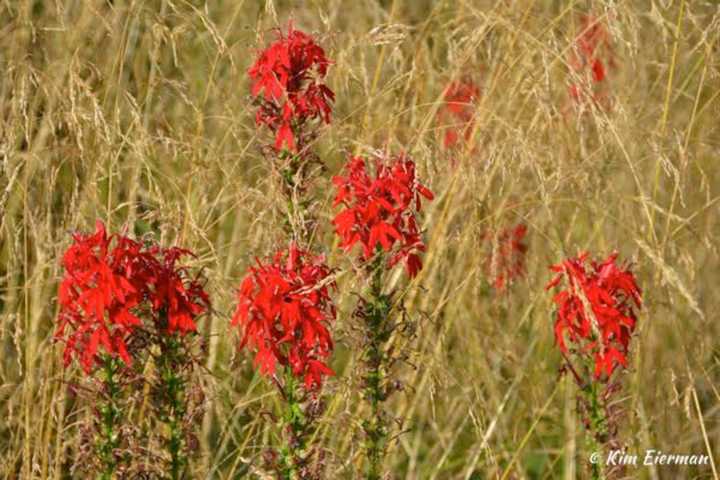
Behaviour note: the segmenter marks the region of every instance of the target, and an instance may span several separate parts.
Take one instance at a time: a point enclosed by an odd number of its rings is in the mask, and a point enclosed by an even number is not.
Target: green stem
[[[184,454],[184,444],[182,422],[186,412],[184,399],[185,395],[185,381],[177,371],[177,365],[179,365],[180,341],[175,334],[166,339],[162,345],[162,351],[159,361],[160,372],[162,383],[162,404],[160,418],[168,427],[169,435],[166,441],[166,447],[171,459],[170,468],[170,480],[178,480],[182,478],[183,472],[187,464],[187,460]]]
[[[602,463],[605,457],[603,450],[603,440],[606,436],[607,432],[607,421],[605,417],[605,410],[600,398],[600,385],[596,382],[591,382],[588,386],[583,389],[583,394],[587,402],[589,417],[589,426],[588,446],[591,453],[597,453],[600,460],[591,464],[591,478],[594,480],[605,480],[604,470],[602,467]]]
[[[390,307],[390,298],[382,293],[382,255],[379,255],[373,265],[373,275],[370,293],[371,297],[365,317],[368,342],[366,349],[366,356],[367,372],[365,378],[365,395],[370,403],[371,416],[363,425],[367,437],[366,448],[366,453],[368,464],[366,479],[371,480],[380,480],[382,473],[382,466],[387,435],[387,430],[384,419],[383,403],[386,399],[384,388],[386,363],[384,347],[391,334],[387,324],[387,318]]]
[[[103,392],[101,399],[99,412],[100,422],[100,435],[95,447],[100,461],[102,470],[98,477],[101,480],[111,480],[117,467],[117,461],[115,457],[115,449],[119,447],[119,433],[117,429],[120,412],[118,405],[120,389],[116,376],[120,368],[119,360],[105,354],[102,358],[102,370]]]
[[[293,374],[291,368],[287,367],[284,372],[284,384],[283,389],[285,404],[285,410],[283,414],[283,430],[285,444],[281,452],[281,479],[286,480],[298,479],[298,470],[302,466],[304,459],[303,455],[305,450],[308,425],[307,420],[302,408],[302,401],[298,391],[299,387],[297,380]]]

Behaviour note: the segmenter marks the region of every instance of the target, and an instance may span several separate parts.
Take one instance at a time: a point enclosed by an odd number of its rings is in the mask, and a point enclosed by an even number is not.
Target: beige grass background
[[[92,229],[96,218],[138,236],[152,232],[165,244],[182,244],[200,253],[193,265],[205,267],[217,314],[202,322],[201,333],[209,339],[207,384],[208,406],[192,478],[244,478],[272,436],[263,412],[278,400],[271,386],[253,373],[250,355],[236,352],[237,334],[227,329],[237,284],[252,258],[270,253],[280,236],[270,165],[261,156],[249,98],[246,73],[257,48],[273,37],[269,30],[292,17],[299,28],[316,33],[334,61],[328,80],[337,97],[333,123],[324,129],[316,148],[329,169],[318,187],[321,216],[332,218],[329,177],[339,171],[347,154],[385,147],[411,152],[436,199],[425,212],[428,248],[423,273],[410,285],[399,275],[396,286],[409,287],[406,306],[417,323],[417,337],[406,345],[412,362],[397,372],[407,387],[389,403],[407,431],[394,440],[386,465],[396,478],[536,478],[583,478],[587,461],[570,378],[558,378],[560,357],[553,344],[548,265],[585,248],[603,255],[616,249],[633,262],[646,299],[621,402],[628,412],[621,431],[632,454],[652,448],[679,453],[709,453],[719,462],[720,367],[719,334],[720,136],[720,6],[704,0],[580,1],[383,0],[377,1],[3,0],[0,9],[0,478],[68,478],[79,440],[77,425],[89,407],[69,396],[65,383],[79,376],[76,368],[62,370],[60,345],[52,344],[60,256],[75,229]],[[360,417],[350,315],[360,284],[335,244],[328,223],[319,235],[331,263],[340,269],[338,345],[332,364],[339,375],[328,383],[328,407],[318,439],[328,448],[328,478],[352,478],[357,471]],[[611,110],[568,111],[569,56],[582,12],[605,18],[613,40],[618,67],[610,72]],[[485,287],[483,230],[523,221],[529,226],[528,275],[501,297]],[[483,87],[472,144],[453,159],[441,149],[435,118],[445,84],[467,74]],[[637,478],[717,478],[715,466],[637,468],[628,473]]]

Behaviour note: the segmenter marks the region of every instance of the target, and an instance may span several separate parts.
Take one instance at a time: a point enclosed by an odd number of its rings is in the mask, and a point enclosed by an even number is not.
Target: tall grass
[[[260,152],[245,75],[255,51],[290,16],[298,27],[317,33],[334,62],[328,80],[337,97],[333,124],[324,127],[316,149],[328,166],[327,179],[338,172],[348,154],[386,147],[410,152],[436,197],[425,213],[428,249],[420,275],[409,286],[399,274],[395,285],[406,290],[406,309],[416,321],[416,336],[395,340],[410,356],[397,375],[405,389],[389,400],[400,424],[386,463],[395,478],[582,478],[587,467],[570,379],[559,376],[560,356],[553,344],[548,265],[584,249],[608,253],[615,249],[634,261],[645,299],[622,405],[627,410],[622,430],[631,453],[653,448],[668,452],[707,453],[719,461],[720,369],[719,328],[720,144],[720,11],[714,1],[592,1],[592,13],[608,23],[618,63],[608,76],[613,108],[573,108],[566,93],[572,74],[567,60],[588,2],[535,0],[525,2],[400,0],[287,2],[168,0],[126,1],[19,0],[0,3],[0,478],[69,478],[80,443],[79,425],[90,408],[67,388],[79,372],[62,368],[61,347],[52,341],[61,255],[75,229],[90,230],[99,217],[113,229],[184,245],[200,253],[194,264],[205,268],[216,312],[200,326],[209,346],[206,372],[207,406],[193,478],[239,478],[258,471],[261,456],[272,435],[265,413],[278,394],[254,372],[250,356],[236,351],[238,337],[228,329],[236,285],[252,258],[272,252],[280,221],[271,169]],[[328,226],[332,213],[329,180],[321,185],[325,226],[319,237],[339,275],[336,369],[318,441],[327,448],[328,478],[353,478],[361,463],[357,364],[350,292],[361,289]],[[498,295],[486,284],[483,232],[520,220],[529,226],[528,274],[505,294]],[[446,84],[467,74],[482,87],[471,143],[454,155],[444,151],[435,120]],[[656,467],[632,469],[638,478],[718,478],[715,467]]]

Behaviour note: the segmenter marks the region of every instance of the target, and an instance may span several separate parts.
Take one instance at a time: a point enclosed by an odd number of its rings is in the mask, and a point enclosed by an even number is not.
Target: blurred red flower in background
[[[526,255],[528,247],[524,242],[527,231],[526,225],[520,223],[514,227],[502,229],[498,233],[488,232],[483,235],[483,239],[489,243],[491,250],[485,261],[484,267],[486,275],[490,278],[496,290],[503,291],[517,279],[525,275],[526,271]]]
[[[343,209],[332,221],[341,240],[341,247],[348,251],[357,243],[361,243],[364,260],[370,259],[379,247],[387,253],[392,251],[387,264],[391,267],[404,260],[409,277],[414,277],[423,266],[418,253],[426,250],[417,225],[416,214],[421,208],[421,196],[429,200],[433,199],[433,193],[418,181],[415,174],[415,164],[407,155],[402,154],[385,161],[379,158],[375,162],[375,175],[371,176],[368,172],[367,163],[363,157],[351,157],[345,168],[346,175],[334,176],[333,181],[337,190],[333,206],[342,205]]]
[[[97,360],[100,347],[110,356],[119,356],[127,365],[132,364],[127,349],[127,340],[136,328],[147,327],[142,319],[149,315],[154,325],[161,323],[152,311],[167,316],[169,322],[166,329],[160,333],[171,333],[178,330],[182,333],[195,330],[194,318],[208,310],[210,299],[197,280],[187,281],[184,268],[175,266],[176,258],[191,252],[175,248],[163,249],[157,246],[145,247],[140,243],[120,235],[108,236],[104,225],[97,221],[95,234],[73,234],[74,241],[63,256],[62,262],[65,273],[58,290],[59,316],[55,339],[65,339],[64,361],[67,367],[74,356],[79,357],[83,370],[89,374]]]
[[[601,19],[589,15],[585,15],[580,18],[580,33],[575,42],[575,46],[571,51],[569,63],[572,69],[581,77],[587,77],[588,85],[584,86],[576,82],[572,82],[569,87],[570,98],[578,102],[582,102],[587,98],[603,106],[607,106],[607,92],[601,87],[606,81],[608,70],[615,67],[615,58],[611,43],[610,35]]]
[[[610,377],[617,366],[627,367],[627,358],[629,343],[636,326],[637,319],[634,308],[641,308],[641,292],[637,285],[635,277],[627,266],[618,266],[616,252],[601,262],[592,261],[588,263],[588,253],[584,252],[575,258],[570,258],[550,268],[557,274],[547,286],[547,290],[558,286],[565,280],[565,287],[556,294],[553,300],[556,306],[555,336],[558,346],[564,353],[568,352],[566,340],[575,345],[578,354],[591,356],[594,361],[594,378]]]
[[[475,102],[480,98],[480,89],[475,83],[470,80],[465,79],[451,82],[445,90],[443,97],[444,103],[438,112],[438,116],[441,126],[444,130],[443,144],[445,148],[453,148],[459,144],[461,136],[466,142],[472,133],[476,109]]]
[[[275,135],[275,148],[279,150],[284,147],[291,151],[297,150],[298,130],[306,121],[318,118],[326,123],[330,123],[331,107],[335,95],[322,81],[331,62],[326,57],[323,48],[319,46],[311,36],[293,28],[290,22],[287,35],[278,30],[278,39],[263,51],[248,71],[251,81],[251,93],[260,103],[255,117],[257,125],[267,125]]]
[[[242,328],[243,334],[240,347],[248,345],[256,351],[255,364],[265,375],[274,375],[277,365],[290,367],[294,376],[303,377],[307,390],[320,389],[324,376],[335,374],[324,361],[333,351],[333,343],[328,328],[329,323],[335,319],[336,311],[328,290],[334,286],[329,268],[325,263],[324,258],[299,249],[294,244],[286,251],[279,251],[272,260],[264,263],[257,259],[257,266],[250,267],[246,276],[242,282],[238,294],[238,305],[231,324]]]

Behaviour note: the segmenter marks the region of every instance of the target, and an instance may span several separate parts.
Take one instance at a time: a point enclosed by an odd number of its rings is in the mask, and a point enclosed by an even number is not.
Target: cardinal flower
[[[330,61],[326,58],[325,51],[315,41],[312,36],[295,29],[289,23],[287,36],[278,31],[276,40],[261,53],[248,72],[251,80],[251,95],[257,99],[259,107],[256,113],[256,125],[266,125],[275,135],[275,149],[297,151],[301,127],[310,120],[319,119],[326,123],[330,122],[334,93],[323,83]]]
[[[133,329],[142,323],[133,311],[143,300],[146,294],[147,279],[152,276],[151,259],[142,253],[141,244],[120,236],[115,243],[112,236],[108,236],[104,225],[97,221],[95,234],[75,234],[73,243],[65,253],[62,262],[66,273],[59,287],[58,300],[60,307],[56,337],[63,337],[68,333],[64,355],[65,365],[69,364],[74,356],[78,356],[86,374],[91,371],[100,348],[112,356],[119,355],[127,364],[131,362],[126,346],[126,339]]]
[[[444,102],[438,113],[438,119],[444,131],[444,135],[443,144],[445,148],[452,148],[458,145],[462,136],[464,141],[467,141],[472,133],[473,128],[473,123],[476,111],[475,103],[480,96],[480,90],[478,86],[470,80],[458,80],[450,83],[446,89],[443,96]]]
[[[287,251],[279,251],[272,259],[265,262],[258,260],[256,265],[249,268],[238,292],[238,305],[231,324],[240,327],[243,333],[241,347],[247,346],[256,351],[255,364],[263,374],[274,375],[278,365],[290,368],[294,376],[304,379],[306,390],[320,389],[324,377],[335,373],[325,364],[334,347],[328,327],[335,318],[336,311],[328,290],[334,286],[331,273],[322,256],[317,256],[291,245]]]
[[[548,285],[547,289],[557,287],[564,282],[564,287],[555,295],[553,300],[556,306],[555,335],[558,346],[564,353],[568,353],[568,343],[575,347],[575,352],[594,360],[594,378],[609,378],[618,366],[627,367],[627,357],[630,339],[636,327],[637,320],[635,309],[641,308],[641,292],[637,285],[635,277],[628,266],[617,265],[618,254],[614,253],[602,262],[588,261],[588,253],[584,252],[575,258],[570,258],[550,268],[557,274]]]
[[[58,290],[59,311],[56,338],[65,340],[64,360],[67,367],[76,355],[84,371],[88,374],[98,361],[100,350],[111,356],[119,356],[128,366],[132,360],[127,350],[127,341],[136,328],[160,324],[159,317],[165,318],[167,325],[160,333],[195,331],[194,319],[209,308],[209,298],[198,281],[186,279],[186,268],[176,266],[177,259],[190,251],[175,248],[163,249],[157,246],[147,246],[122,235],[109,236],[102,222],[97,222],[95,234],[75,234],[73,243],[65,253],[62,261],[65,273]]]
[[[433,193],[418,181],[415,174],[415,164],[407,155],[401,154],[387,161],[376,159],[374,175],[368,172],[368,166],[366,160],[360,157],[351,157],[345,168],[346,174],[332,178],[337,190],[334,202],[335,206],[341,205],[343,208],[333,220],[337,235],[341,238],[341,246],[348,251],[357,243],[361,245],[363,258],[368,261],[379,249],[389,254],[387,266],[391,267],[404,260],[409,277],[414,277],[422,267],[419,253],[426,250],[417,223],[416,214],[421,210],[421,196],[432,201]]]
[[[197,277],[191,278],[186,267],[176,265],[178,261],[183,256],[193,255],[191,251],[177,247],[153,249],[156,260],[154,276],[152,283],[154,288],[149,297],[153,310],[158,314],[158,326],[161,333],[171,334],[178,332],[183,335],[189,332],[197,332],[195,318],[207,312],[210,305],[210,299],[202,284]]]

